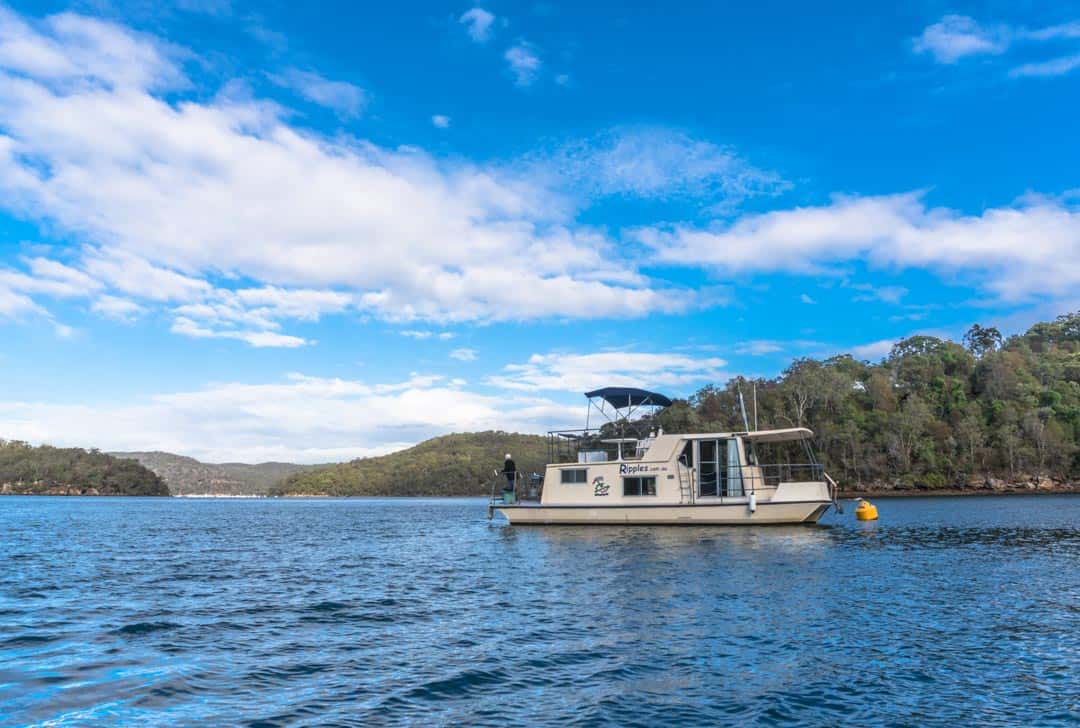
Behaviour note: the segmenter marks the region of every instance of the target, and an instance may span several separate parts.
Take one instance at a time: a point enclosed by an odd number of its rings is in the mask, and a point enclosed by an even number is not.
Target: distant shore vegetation
[[[75,448],[55,448],[47,445],[36,447],[24,442],[0,440],[0,494],[25,495],[112,495],[135,496],[169,496],[169,491],[164,481],[152,471],[132,460],[120,459],[98,451]]]
[[[496,431],[445,435],[425,441],[411,448],[383,456],[360,459],[294,475],[270,492],[275,495],[386,496],[473,496],[489,494],[495,469],[502,469],[505,454],[511,454],[519,471],[527,474],[534,472],[543,473],[547,457],[547,443],[545,437]]]

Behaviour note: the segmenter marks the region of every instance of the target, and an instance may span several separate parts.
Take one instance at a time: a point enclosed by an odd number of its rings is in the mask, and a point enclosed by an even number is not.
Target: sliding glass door
[[[738,440],[734,438],[728,439],[708,440],[698,440],[698,496],[705,497],[742,496],[743,492],[739,453]]]
[[[719,441],[713,440],[703,440],[698,442],[699,454],[697,459],[699,471],[699,497],[714,497],[720,495],[721,490],[720,483],[726,468],[722,468],[719,461],[721,450],[717,445]]]

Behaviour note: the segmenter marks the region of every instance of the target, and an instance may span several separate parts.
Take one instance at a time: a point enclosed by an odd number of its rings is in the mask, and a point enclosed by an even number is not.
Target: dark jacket
[[[512,474],[516,472],[517,468],[515,463],[511,458],[505,461],[503,470],[504,474]]]

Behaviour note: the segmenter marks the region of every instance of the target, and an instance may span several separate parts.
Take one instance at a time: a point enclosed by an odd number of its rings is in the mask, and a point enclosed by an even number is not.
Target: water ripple
[[[482,502],[465,500],[243,501],[2,497],[0,559],[0,725],[471,725],[633,726],[729,724],[800,725],[1077,725],[1080,717],[1080,497],[917,499],[881,503],[882,521],[866,524],[830,516],[820,528],[512,528],[487,522]]]

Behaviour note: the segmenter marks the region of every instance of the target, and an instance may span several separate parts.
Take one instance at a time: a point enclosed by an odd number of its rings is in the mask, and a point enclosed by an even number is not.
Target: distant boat
[[[503,476],[497,472],[488,514],[501,513],[512,524],[670,524],[737,525],[816,523],[837,500],[837,485],[815,459],[811,443],[813,433],[806,428],[667,435],[656,425],[655,414],[672,403],[665,395],[634,388],[609,387],[586,393],[590,413],[597,409],[607,420],[602,427],[590,429],[587,416],[585,429],[549,432],[549,458],[543,478],[516,477],[513,490],[499,491]]]

